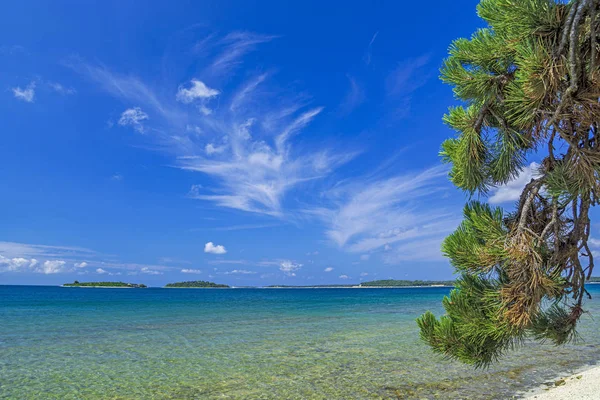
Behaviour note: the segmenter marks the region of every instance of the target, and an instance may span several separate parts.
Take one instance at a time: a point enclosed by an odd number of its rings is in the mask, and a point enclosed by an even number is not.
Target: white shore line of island
[[[583,367],[579,372],[567,377],[559,377],[552,381],[552,385],[543,385],[528,392],[522,393],[523,398],[527,400],[563,400],[567,399],[588,400],[598,400],[600,397],[600,365]]]

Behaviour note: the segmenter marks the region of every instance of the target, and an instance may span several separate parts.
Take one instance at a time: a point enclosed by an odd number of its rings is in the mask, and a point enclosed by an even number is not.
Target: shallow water
[[[441,314],[440,300],[450,289],[444,288],[397,289],[99,289],[17,286],[0,286],[0,398],[5,399],[394,399],[507,399],[520,390],[536,386],[555,376],[600,359],[600,284],[589,289],[595,298],[586,304],[591,313],[583,317],[580,344],[557,348],[549,345],[527,344],[526,348],[510,354],[491,370],[478,370],[435,356],[419,339],[415,318],[427,309]]]

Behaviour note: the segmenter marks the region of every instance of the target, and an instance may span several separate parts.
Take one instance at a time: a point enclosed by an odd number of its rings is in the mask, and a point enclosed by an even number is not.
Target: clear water
[[[600,357],[600,285],[590,289],[595,296],[586,306],[591,313],[583,317],[580,344],[557,348],[549,345],[529,344],[523,349],[512,353],[493,369],[478,370],[434,356],[419,339],[414,319],[428,308],[441,314],[440,303],[448,288],[396,289],[108,289],[0,286],[0,399],[389,399],[506,399],[521,390],[536,386],[555,376],[597,361]]]

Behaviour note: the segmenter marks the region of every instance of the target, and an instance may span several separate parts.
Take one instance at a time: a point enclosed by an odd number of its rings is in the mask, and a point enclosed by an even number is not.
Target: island
[[[314,285],[306,285],[302,286],[298,285],[274,285],[266,286],[266,288],[382,288],[405,287],[451,287],[454,285],[454,281],[444,281],[402,280],[386,279],[388,280],[377,280],[364,282],[356,284],[336,284]]]
[[[139,284],[119,282],[83,282],[75,281],[72,283],[66,283],[61,286],[66,287],[82,287],[103,288],[146,288],[147,286],[143,284]]]
[[[359,285],[362,287],[415,287],[448,286],[454,286],[454,281],[434,281],[412,280],[405,280],[387,279],[385,280],[376,280],[372,281],[364,282]]]
[[[165,287],[168,288],[229,288],[229,286],[224,284],[219,284],[207,281],[203,281],[189,281],[172,283],[168,283]]]

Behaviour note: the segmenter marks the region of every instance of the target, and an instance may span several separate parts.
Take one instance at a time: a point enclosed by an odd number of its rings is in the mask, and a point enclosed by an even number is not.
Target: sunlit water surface
[[[14,286],[0,286],[0,399],[395,399],[507,399],[519,391],[537,386],[560,374],[564,374],[600,359],[600,284],[590,289],[594,299],[586,303],[590,313],[583,317],[580,343],[558,348],[549,345],[529,344],[505,357],[501,363],[488,370],[478,370],[435,356],[420,342],[415,318],[426,310],[442,313],[440,300],[450,290],[445,288],[397,289],[104,289]]]

